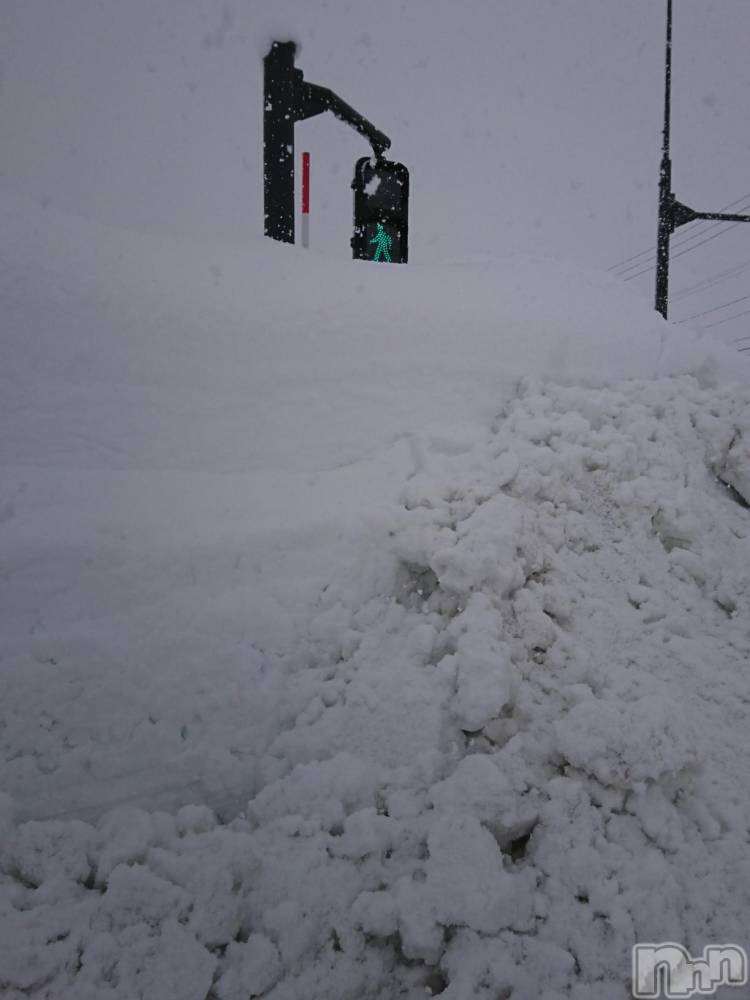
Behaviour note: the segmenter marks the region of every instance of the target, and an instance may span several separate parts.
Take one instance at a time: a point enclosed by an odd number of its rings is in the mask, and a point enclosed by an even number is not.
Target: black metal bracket
[[[669,218],[670,232],[674,232],[678,228],[683,225],[696,220],[712,220],[728,222],[750,222],[750,215],[702,212],[694,210],[678,201],[674,195],[670,193]]]
[[[376,158],[381,158],[391,144],[390,139],[330,89],[302,80],[302,72],[297,70],[300,76],[297,92],[297,121],[309,118],[330,110],[339,119],[352,127],[369,141]]]

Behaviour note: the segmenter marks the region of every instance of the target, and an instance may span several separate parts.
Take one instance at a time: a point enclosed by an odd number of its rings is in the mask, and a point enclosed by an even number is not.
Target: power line
[[[737,226],[743,224],[740,222],[734,222],[729,224],[719,232],[711,236],[704,239],[679,253],[672,255],[672,259],[678,258],[702,245],[715,239]]]
[[[672,259],[680,256],[701,245],[709,240],[717,237],[739,223],[734,223],[728,224],[721,222],[713,222],[704,228],[701,233],[695,232],[686,239],[673,241],[672,247],[686,247],[680,253],[672,254]],[[656,261],[657,254],[652,251],[650,262],[647,264],[645,260],[622,271],[615,277],[620,277],[627,281],[646,273],[652,269]],[[724,227],[717,233],[712,236],[694,243],[690,246],[686,246],[699,235],[701,235],[718,226]],[[628,276],[628,272],[646,263],[645,268],[632,275]]]
[[[635,260],[639,257],[649,256],[653,257],[657,256],[652,246],[648,248],[622,260],[618,264],[614,264],[606,269],[609,271],[618,271],[624,264],[628,264],[631,260]],[[681,241],[684,243],[697,235],[694,230],[706,225],[705,220],[698,219],[688,223],[684,230],[680,235],[688,238]],[[729,209],[734,207],[744,201],[745,203],[750,198],[750,194],[746,194],[725,206],[720,211],[725,212]],[[714,222],[708,228],[712,226],[722,225],[720,222]],[[750,207],[746,204],[742,209]],[[690,228],[694,231],[688,234]],[[629,267],[624,270],[630,270]]]
[[[746,315],[750,315],[750,308],[739,313],[721,320],[704,326],[699,329],[704,330],[709,329],[723,324],[739,318]]]
[[[674,241],[674,245],[679,246],[684,244],[690,241],[700,234],[696,230],[706,231],[706,229],[721,223],[712,223],[709,225],[704,221],[697,221],[699,222],[688,224],[693,226],[694,231],[690,234],[684,233],[680,235],[684,238]],[[628,280],[625,276],[631,271],[643,266],[650,260],[652,265],[655,262],[657,255],[655,250],[651,249],[650,251],[645,251],[646,256],[641,260],[621,270],[616,276]]]
[[[721,223],[715,223],[712,225],[720,225],[724,227],[718,232],[697,242],[677,253],[670,256],[672,260],[678,258],[719,237],[741,223],[739,221],[727,224]],[[634,274],[623,278],[627,281],[633,280],[638,277],[651,271],[654,266],[653,260],[648,266]],[[617,277],[624,277],[623,273]]]
[[[647,248],[611,266],[606,270],[611,271],[616,271],[624,265],[641,257],[655,255],[653,249],[654,248]],[[705,224],[705,222],[701,220],[696,220],[688,224],[687,229],[699,227]]]
[[[681,300],[699,292],[707,291],[726,280],[733,278],[750,268],[750,259],[738,265],[734,265],[726,269],[705,278],[693,285],[687,286],[681,289],[671,297],[673,302]]]
[[[642,270],[628,277],[624,278],[624,280],[629,281],[633,280],[641,276],[653,271],[656,264],[655,259]]]
[[[678,322],[687,322],[710,314],[728,307],[750,299],[750,294],[748,294],[736,299],[714,307],[694,315],[686,317]]]
[[[672,248],[686,247],[681,253],[671,254],[673,259],[717,237],[740,223],[736,222],[728,224],[721,221],[709,223],[701,232],[695,232],[682,239],[677,239],[672,242]],[[647,264],[645,260],[629,267],[622,271],[616,276],[628,281],[650,271],[657,258],[656,252],[652,252],[650,261],[644,269],[633,275],[627,276],[629,271]],[[701,236],[716,227],[724,227],[717,233],[687,247],[697,236]],[[750,208],[749,203],[742,208]]]
[[[646,256],[655,256],[655,252],[652,246],[618,263],[613,265],[606,270],[611,271],[617,270],[632,261],[636,261],[639,258]],[[694,230],[706,225],[705,220],[695,220],[686,225],[682,235],[688,235],[689,230]],[[749,198],[749,194],[743,198],[739,199],[726,208],[732,207]],[[687,237],[692,239],[694,232]],[[640,265],[634,264],[633,268]]]
[[[653,248],[648,248],[609,267],[607,271],[615,271],[632,261],[645,256],[651,256],[655,258],[656,254]],[[697,236],[695,229],[706,225],[705,220],[695,220],[687,225],[681,236],[687,238],[680,241],[684,243]],[[724,212],[744,202],[750,201],[750,194],[746,194],[725,206],[720,210]],[[641,261],[640,264],[633,264],[631,268],[625,268],[625,272],[639,266],[645,262]],[[722,222],[712,222],[708,228],[718,225],[722,225]],[[750,207],[747,203],[742,209]],[[692,228],[693,232],[687,233]],[[676,240],[674,245],[679,245]]]

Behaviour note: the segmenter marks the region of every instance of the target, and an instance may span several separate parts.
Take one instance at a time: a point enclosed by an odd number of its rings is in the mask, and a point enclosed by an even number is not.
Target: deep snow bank
[[[74,821],[8,826],[2,850],[4,952],[0,974],[9,996],[226,998],[271,997],[441,996],[626,1000],[630,946],[637,941],[674,939],[699,952],[707,941],[742,941],[750,899],[747,857],[748,795],[748,514],[717,480],[750,427],[748,404],[684,378],[633,382],[594,391],[525,383],[481,439],[426,435],[418,441],[419,465],[402,486],[401,507],[372,542],[368,560],[329,582],[309,623],[307,675],[317,679],[306,706],[272,741],[259,764],[262,787],[242,817],[219,829],[208,809],[187,807],[176,815],[115,809],[94,827]]]
[[[748,495],[748,390],[725,384],[721,348],[687,346],[608,279],[549,262],[470,263],[440,270],[345,267],[275,248],[185,250],[3,203],[14,251],[3,250],[2,297],[9,304],[2,392],[2,739],[4,800],[0,817],[0,986],[11,1000],[26,996],[196,999],[424,996],[425,987],[448,998],[624,1000],[633,941],[678,940],[697,953],[710,942],[742,941],[750,899],[748,865],[748,512],[721,481]]]
[[[354,556],[369,561],[368,524],[377,532],[398,505],[401,483],[420,463],[418,436],[433,426],[438,436],[480,436],[524,375],[600,384],[614,378],[693,369],[707,381],[738,361],[709,341],[688,343],[612,279],[562,262],[477,260],[440,268],[390,268],[328,261],[262,240],[243,248],[184,245],[90,224],[6,195],[0,201],[3,241],[0,289],[4,312],[0,405],[2,603],[6,641],[0,667],[6,677],[3,788],[17,798],[23,816],[93,815],[116,802],[242,801],[255,787],[254,762],[283,720],[294,716],[306,692],[296,673],[307,654],[298,639],[313,600]]]

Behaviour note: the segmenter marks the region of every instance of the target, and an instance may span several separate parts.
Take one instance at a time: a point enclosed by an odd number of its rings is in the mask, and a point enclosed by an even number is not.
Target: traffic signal
[[[357,161],[352,187],[354,191],[354,234],[351,241],[353,258],[396,263],[406,263],[408,259],[408,219],[409,173],[407,168],[402,164],[378,158],[363,157]]]

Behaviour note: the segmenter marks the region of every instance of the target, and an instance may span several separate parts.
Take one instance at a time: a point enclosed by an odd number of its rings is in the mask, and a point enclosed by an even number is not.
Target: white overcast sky
[[[190,0],[0,0],[0,185],[66,211],[134,228],[237,241],[262,232],[261,58],[271,38],[294,37],[300,44],[298,64],[308,79],[331,87],[392,137],[392,156],[410,167],[412,188],[411,250],[414,263],[498,252],[544,254],[605,267],[654,244],[662,105],[665,0]],[[716,210],[738,199],[750,206],[750,3],[746,0],[675,0],[673,123],[674,189],[680,199],[698,209]],[[361,138],[327,114],[297,126],[297,150],[310,149],[313,167],[312,229],[314,249],[331,256],[348,256],[353,165],[369,149]],[[750,258],[750,223],[674,262],[672,288],[678,290]],[[750,269],[673,309],[675,319],[750,292]],[[748,317],[726,327],[727,333],[749,331]],[[650,274],[636,284],[651,297]]]

